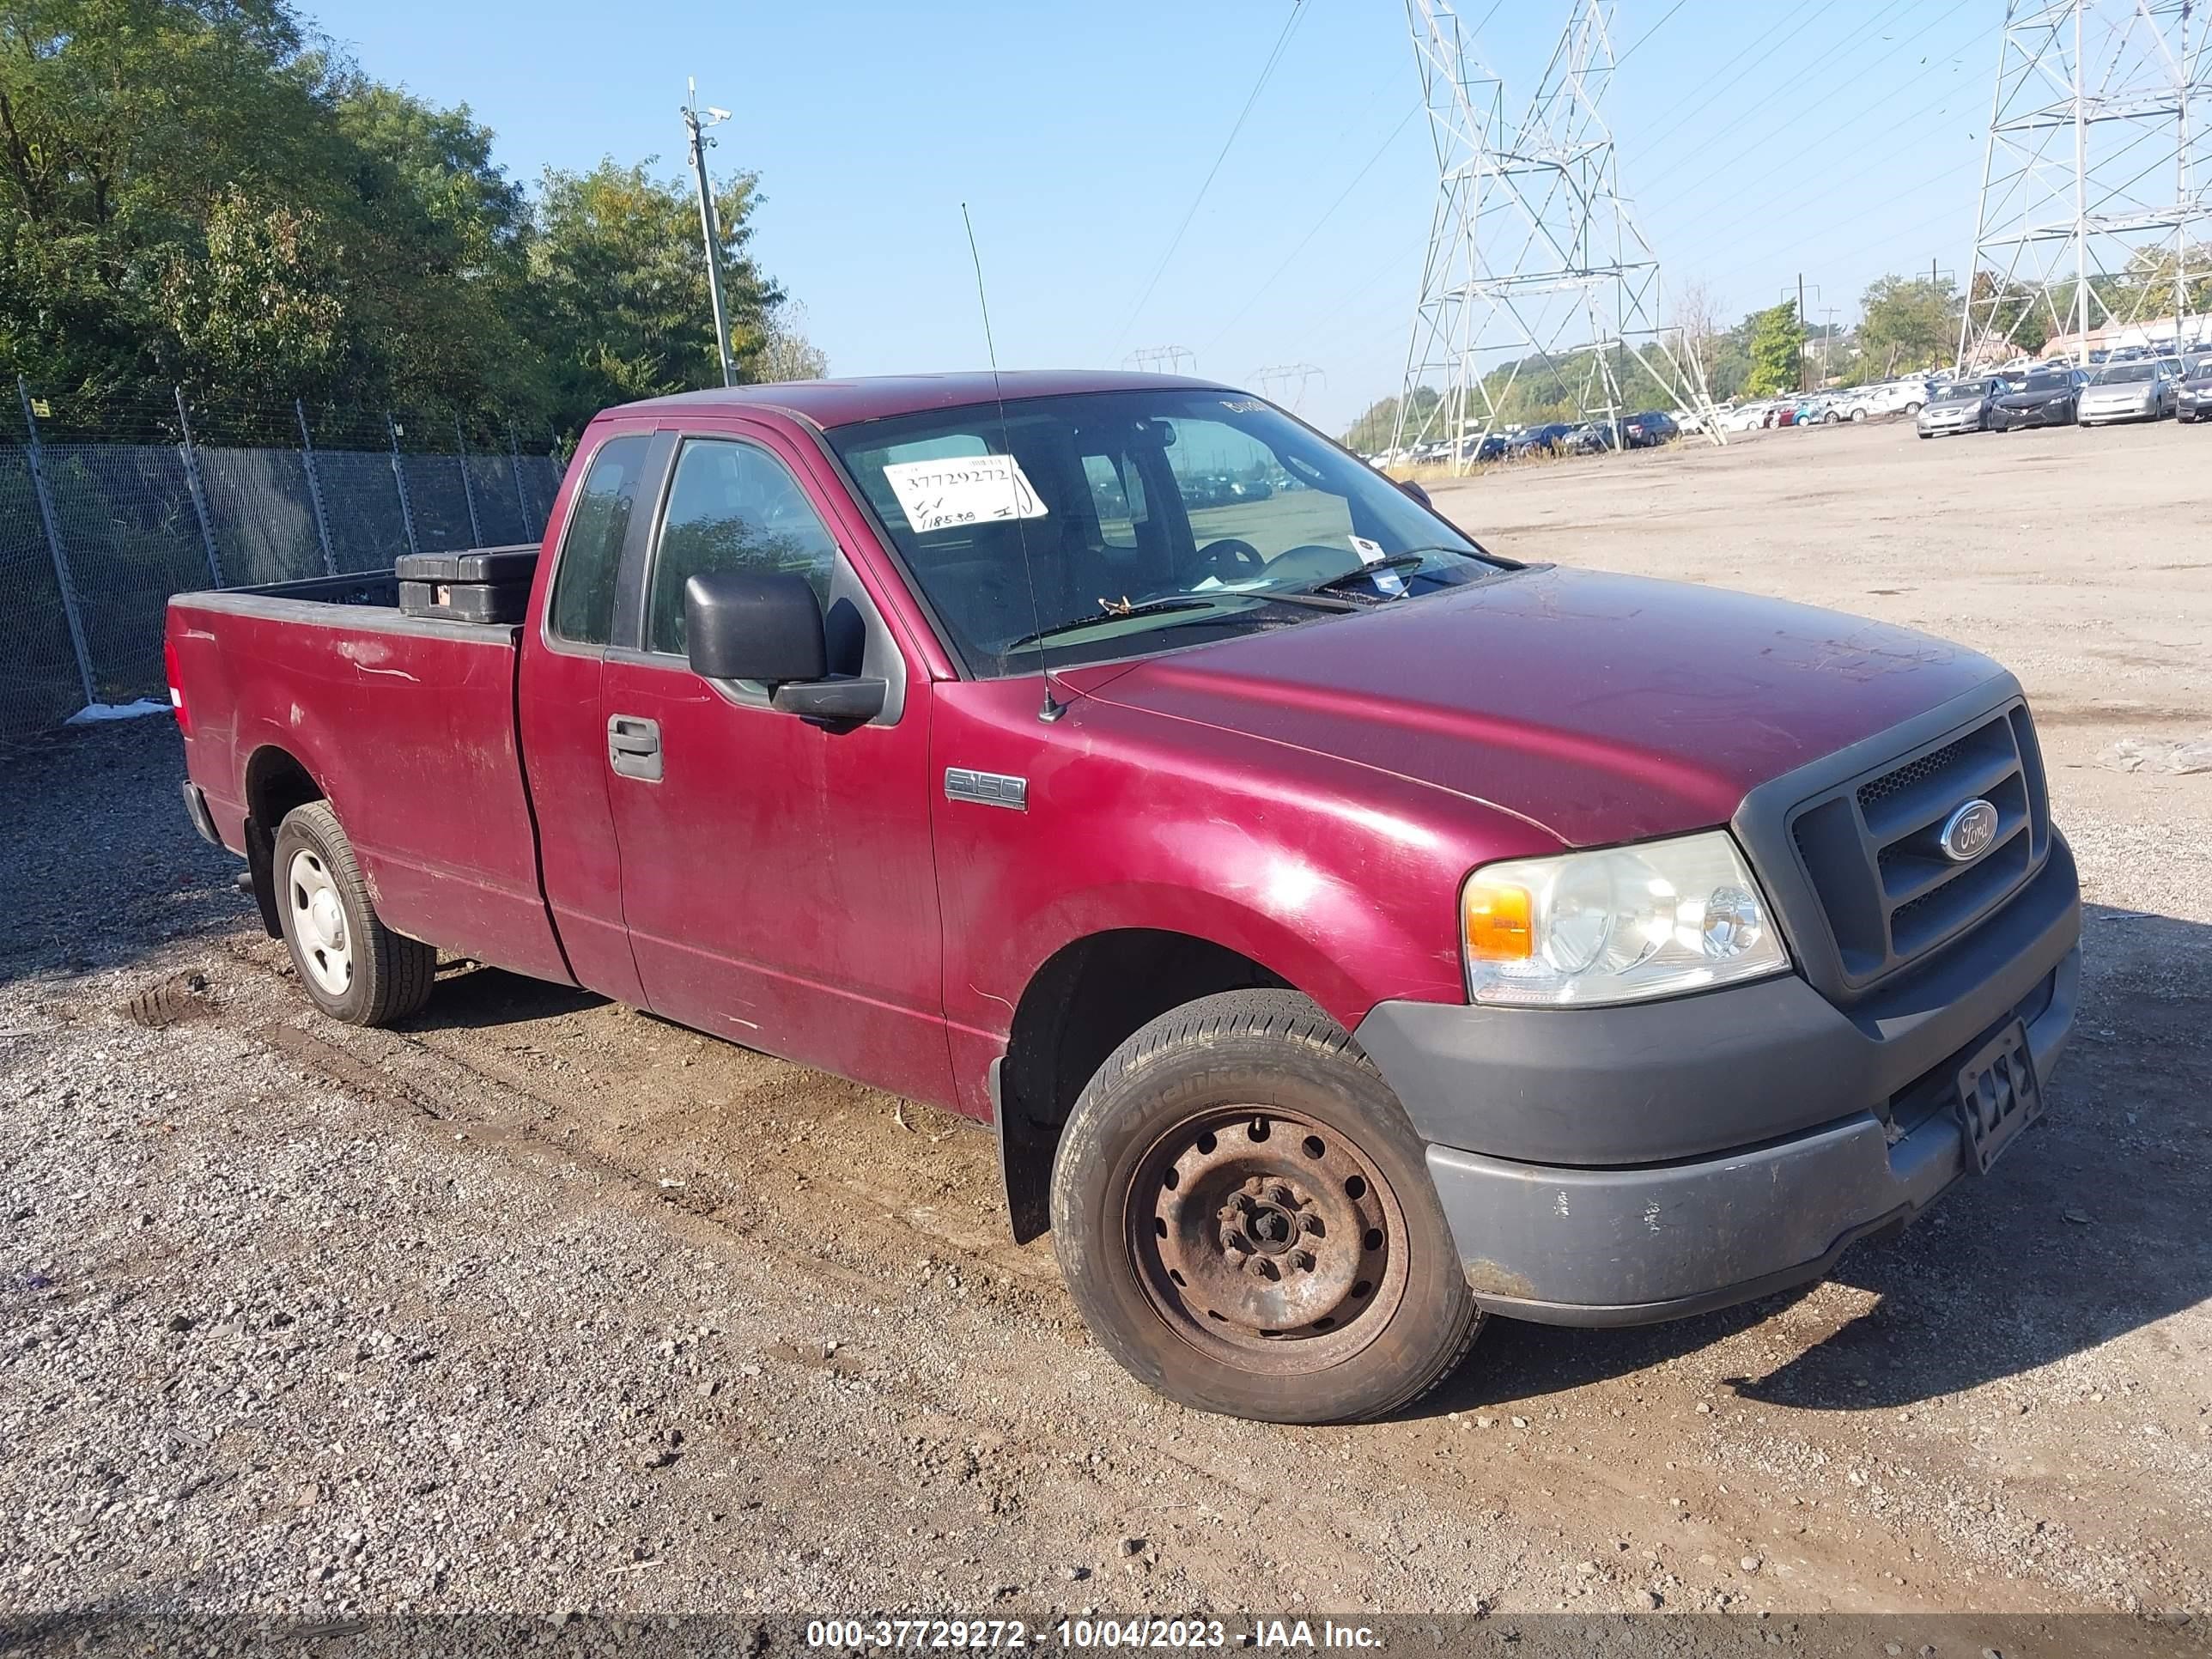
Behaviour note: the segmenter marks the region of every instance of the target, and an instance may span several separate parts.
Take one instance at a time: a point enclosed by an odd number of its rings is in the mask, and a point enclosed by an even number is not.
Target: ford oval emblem
[[[1977,798],[1958,806],[1943,823],[1938,838],[1945,855],[1954,862],[1968,863],[1988,851],[1996,840],[1999,822],[1998,810],[1987,799]]]

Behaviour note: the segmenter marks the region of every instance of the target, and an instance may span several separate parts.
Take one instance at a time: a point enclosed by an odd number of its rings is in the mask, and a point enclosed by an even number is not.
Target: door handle
[[[614,771],[620,775],[658,782],[663,777],[663,761],[659,728],[656,720],[615,714],[607,722],[607,741],[610,763]]]

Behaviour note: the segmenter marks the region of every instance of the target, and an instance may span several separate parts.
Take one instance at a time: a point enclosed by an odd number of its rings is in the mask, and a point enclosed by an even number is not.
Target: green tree
[[[1958,296],[1948,278],[1904,277],[1891,274],[1872,283],[1863,295],[1863,315],[1857,335],[1859,360],[1867,376],[1880,380],[1947,362],[1956,348],[1959,324]]]
[[[493,135],[464,107],[443,109],[369,79],[311,39],[288,0],[12,0],[0,13],[0,364],[76,406],[166,407],[173,380],[202,398],[283,407],[295,397],[371,409],[396,405],[439,416],[498,410],[574,432],[605,401],[714,384],[720,378],[691,188],[609,161],[587,174],[550,174],[536,200],[493,161]],[[821,357],[776,313],[782,295],[750,255],[757,181],[740,174],[719,193],[732,349],[743,371],[821,372]]]
[[[530,263],[540,336],[550,360],[558,417],[570,422],[606,404],[719,383],[720,373],[696,197],[685,181],[653,177],[650,161],[624,167],[608,158],[587,173],[546,172]],[[733,359],[743,379],[757,379],[766,329],[783,292],[759,271],[747,251],[757,193],[754,175],[740,174],[718,191],[716,206],[722,234],[720,263]]]
[[[319,215],[287,208],[259,210],[234,188],[218,199],[210,210],[202,250],[173,255],[151,310],[163,325],[179,378],[205,386],[220,386],[241,397],[276,402],[301,396],[326,397],[344,355],[346,311],[339,295],[337,258]]]
[[[1775,396],[1796,388],[1800,383],[1806,332],[1793,301],[1788,301],[1747,317],[1748,367],[1743,386],[1744,394],[1755,398]]]
[[[1343,434],[1342,442],[1357,453],[1370,454],[1389,447],[1396,433],[1400,398],[1393,394],[1372,403]],[[1408,406],[1408,427],[1417,430],[1443,400],[1437,388],[1425,385],[1414,387]]]

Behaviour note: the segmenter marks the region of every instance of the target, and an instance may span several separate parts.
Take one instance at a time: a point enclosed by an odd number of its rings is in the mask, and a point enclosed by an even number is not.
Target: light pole
[[[705,149],[714,142],[704,136],[704,129],[731,118],[731,112],[710,106],[705,112],[708,120],[702,125],[696,104],[696,77],[688,81],[690,97],[681,112],[689,134],[690,155],[696,183],[708,279],[718,356],[725,387],[737,384],[730,349],[719,260],[719,230],[705,158]]]

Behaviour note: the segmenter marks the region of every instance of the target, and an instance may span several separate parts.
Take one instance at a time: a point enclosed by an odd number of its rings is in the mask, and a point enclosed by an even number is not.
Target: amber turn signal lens
[[[1516,884],[1486,883],[1479,878],[1470,883],[1465,891],[1463,924],[1467,951],[1471,959],[1491,961],[1524,961],[1533,955],[1532,921],[1532,896],[1528,889]]]

